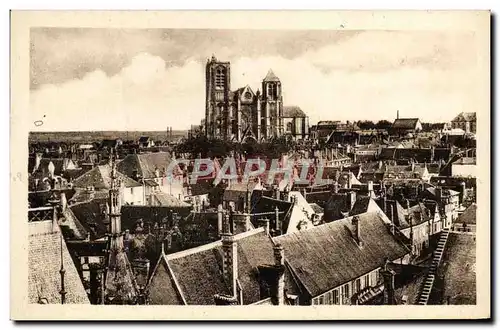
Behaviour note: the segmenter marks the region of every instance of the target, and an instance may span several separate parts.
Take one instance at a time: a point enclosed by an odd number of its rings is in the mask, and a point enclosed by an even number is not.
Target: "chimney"
[[[231,232],[230,234],[229,221],[229,216],[226,212],[224,219],[224,231],[222,234],[223,265],[223,276],[225,281],[229,287],[233,297],[237,297],[237,287],[238,269],[238,265],[237,244]]]
[[[39,167],[41,162],[42,156],[44,154],[40,153],[36,153],[35,156],[35,165],[33,171],[34,173]]]
[[[339,186],[338,182],[336,180],[333,184],[333,192],[334,194],[338,194]]]
[[[461,184],[461,193],[462,197],[461,202],[463,204],[467,197],[467,194],[466,185],[465,181],[462,181]]]
[[[64,191],[61,191],[60,196],[60,203],[61,211],[64,212],[66,210],[67,206],[67,200],[66,195]]]
[[[284,251],[283,247],[278,243],[273,249],[274,251],[275,267],[278,273],[277,278],[276,288],[273,288],[272,297],[274,301],[275,299],[275,304],[280,305],[284,305],[285,301],[285,296],[284,292],[285,288],[284,273],[285,268]]]
[[[397,110],[397,118],[395,119],[399,119],[399,110]]]
[[[360,220],[358,216],[357,215],[352,218],[353,231],[353,235],[355,240],[359,247],[361,247],[363,246],[363,242],[361,237],[360,228]]]
[[[384,282],[384,305],[395,305],[394,290],[395,292],[395,272],[389,268],[389,261],[387,258],[383,267],[380,272],[383,278]]]
[[[223,215],[223,208],[221,204],[220,205],[219,203],[217,212],[218,226],[218,234],[221,235],[223,234],[223,226],[224,222]]]
[[[368,196],[372,198],[374,197],[373,185],[373,181],[368,181],[367,186],[368,184]]]
[[[276,235],[281,235],[281,229],[279,215],[279,211],[278,207],[275,207],[275,225]]]
[[[396,201],[394,201],[394,204],[391,204],[391,231],[394,236],[395,233],[395,225],[394,214],[394,210],[396,207]]]
[[[356,202],[356,193],[355,191],[351,191],[347,193],[348,203],[350,206],[350,211],[354,206],[354,205]]]
[[[271,234],[270,233],[270,224],[269,219],[265,218],[263,219],[259,219],[258,222],[258,226],[260,227],[264,227],[264,229],[267,235]]]
[[[246,213],[250,214],[251,212],[252,207],[251,202],[252,192],[247,186],[246,197]]]

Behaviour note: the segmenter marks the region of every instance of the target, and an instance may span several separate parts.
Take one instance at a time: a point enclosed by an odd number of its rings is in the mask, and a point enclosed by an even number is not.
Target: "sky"
[[[268,71],[272,69],[282,82],[284,105],[299,105],[309,117],[311,125],[320,120],[394,120],[399,109],[400,117],[419,117],[424,122],[438,122],[449,121],[461,111],[474,111],[481,95],[477,82],[481,73],[478,66],[477,39],[471,31],[362,31],[330,30],[300,31],[157,29],[119,29],[33,28],[30,32],[30,112],[33,122],[43,118],[44,125],[35,128],[39,131],[141,130],[186,129],[201,122],[205,111],[205,63],[214,54],[220,61],[231,61],[231,90],[249,85],[256,92]]]

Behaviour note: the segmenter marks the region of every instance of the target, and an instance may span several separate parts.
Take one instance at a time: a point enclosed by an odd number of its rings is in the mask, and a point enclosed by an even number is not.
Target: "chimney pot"
[[[360,231],[360,220],[358,216],[354,216],[352,219],[353,230],[354,232],[353,234],[356,241],[359,246],[362,247],[363,245],[363,244]]]

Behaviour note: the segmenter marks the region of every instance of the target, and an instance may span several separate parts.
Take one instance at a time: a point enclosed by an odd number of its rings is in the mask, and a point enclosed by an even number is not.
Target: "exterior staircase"
[[[441,263],[444,251],[445,246],[449,235],[449,229],[444,229],[442,232],[437,245],[429,271],[425,279],[418,301],[418,305],[427,305],[430,296],[432,291],[436,275],[437,269]]]

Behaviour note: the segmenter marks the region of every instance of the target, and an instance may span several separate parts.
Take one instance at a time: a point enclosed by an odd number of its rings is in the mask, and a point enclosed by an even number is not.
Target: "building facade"
[[[262,91],[258,90],[254,92],[248,85],[233,91],[231,90],[230,67],[230,62],[219,61],[214,56],[206,62],[206,98],[205,121],[205,132],[208,138],[222,138],[227,140],[240,141],[251,139],[259,141],[281,136],[285,134],[285,129],[290,126],[290,133],[295,136],[306,137],[309,130],[307,116],[301,111],[297,111],[297,118],[286,116],[288,122],[293,123],[285,127],[285,118],[282,91],[282,85],[280,80],[270,69],[262,83]]]

